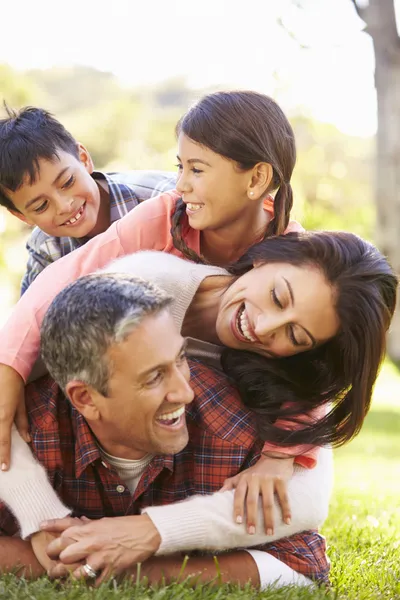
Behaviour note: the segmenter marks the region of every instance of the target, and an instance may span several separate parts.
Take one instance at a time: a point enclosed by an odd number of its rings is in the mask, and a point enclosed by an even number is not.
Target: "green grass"
[[[322,590],[313,591],[298,589],[269,590],[260,593],[249,587],[242,589],[225,586],[215,589],[205,585],[193,590],[183,583],[151,589],[138,585],[121,584],[118,588],[113,582],[96,590],[90,590],[78,582],[69,582],[62,585],[54,584],[45,578],[29,583],[11,576],[0,578],[0,599],[14,600],[51,600],[61,598],[68,600],[129,600],[137,598],[153,600],[217,600],[227,598],[234,600],[263,599],[290,600],[347,599],[351,600],[400,599],[400,377],[393,368],[387,364],[384,368],[377,386],[372,410],[360,435],[348,446],[337,451],[335,460],[336,482],[329,518],[323,529],[328,541],[328,550],[332,563],[331,580],[334,588],[327,594]]]

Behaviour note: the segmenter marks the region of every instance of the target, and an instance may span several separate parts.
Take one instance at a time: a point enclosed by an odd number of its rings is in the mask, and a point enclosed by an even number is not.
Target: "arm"
[[[144,249],[168,250],[170,245],[170,213],[178,196],[172,193],[166,193],[140,205],[111,226],[107,231],[97,236],[78,249],[49,266],[40,274],[17,304],[6,324],[1,331],[2,344],[0,350],[0,363],[10,366],[26,381],[32,367],[39,354],[40,334],[40,327],[46,311],[51,302],[60,290],[81,276],[95,271],[104,266],[117,257]]]
[[[35,578],[42,575],[46,572],[37,559],[29,541],[25,541],[18,538],[0,537],[0,572],[10,572],[15,573],[19,576],[23,576],[26,578]]]
[[[155,249],[169,251],[172,247],[170,235],[170,217],[178,195],[173,193],[165,193],[138,206],[119,221],[113,224],[107,231],[91,240],[85,245],[47,267],[36,279],[18,302],[6,324],[0,332],[2,342],[0,346],[0,386],[2,390],[0,401],[0,463],[3,469],[8,467],[10,448],[10,435],[11,427],[17,408],[23,406],[22,382],[26,381],[39,354],[40,338],[40,327],[48,306],[60,290],[79,277],[94,271],[104,266],[113,259],[127,253],[131,253],[141,249]],[[18,427],[25,432],[26,428],[26,416],[22,410],[22,416],[18,421]]]
[[[332,450],[323,449],[316,469],[308,470],[297,467],[288,487],[289,499],[293,507],[291,525],[280,523],[277,503],[274,508],[276,526],[273,536],[264,533],[262,509],[259,505],[257,526],[254,534],[249,534],[244,525],[235,523],[232,517],[234,500],[232,491],[218,492],[211,495],[192,497],[184,501],[164,506],[147,507],[141,516],[133,516],[106,518],[75,527],[71,518],[47,523],[42,529],[62,536],[52,544],[51,558],[67,563],[81,560],[94,552],[107,551],[108,562],[116,564],[123,560],[122,568],[141,562],[154,555],[163,555],[194,550],[215,551],[263,545],[308,529],[317,529],[327,517],[333,472]],[[124,548],[122,555],[118,548]]]
[[[161,536],[161,543],[156,555],[167,554],[173,552],[197,549],[202,550],[218,550],[243,547],[249,547],[270,542],[305,530],[318,528],[327,516],[333,476],[332,450],[322,449],[316,468],[310,471],[296,466],[294,474],[288,485],[288,496],[292,511],[291,523],[288,525],[281,522],[278,503],[274,502],[274,519],[275,527],[274,534],[270,536],[264,534],[262,505],[259,503],[255,534],[249,534],[244,524],[236,524],[233,518],[234,492],[230,491],[204,496],[195,496],[184,501],[166,506],[148,507],[143,511],[150,517]]]
[[[0,498],[14,514],[20,526],[22,539],[23,539],[40,530],[39,524],[44,520],[51,518],[61,518],[67,516],[71,511],[61,502],[49,481],[45,470],[35,459],[29,447],[21,438],[15,427],[13,427],[12,436],[11,469],[0,473]]]
[[[278,455],[290,457],[293,457],[295,463],[307,468],[311,469],[315,467],[320,447],[305,444],[296,446],[281,446],[266,442],[263,448],[263,454],[269,456]],[[304,426],[317,422],[325,416],[327,411],[327,405],[319,406],[306,415],[302,416]],[[299,425],[279,419],[276,424],[280,428],[292,431],[300,428]]]

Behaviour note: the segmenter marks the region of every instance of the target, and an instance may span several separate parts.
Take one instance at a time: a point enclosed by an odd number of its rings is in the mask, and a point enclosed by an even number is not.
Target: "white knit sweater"
[[[278,507],[275,505],[275,536],[264,535],[262,512],[260,508],[256,535],[247,535],[244,525],[236,525],[233,520],[233,492],[218,493],[208,496],[196,496],[177,504],[159,507],[151,507],[146,510],[160,532],[162,541],[158,554],[191,549],[225,549],[257,545],[307,529],[319,527],[327,515],[333,473],[331,450],[321,451],[317,467],[310,471],[297,466],[289,487],[289,498],[292,510],[292,522],[290,526],[282,523]],[[41,520],[64,517],[70,511],[62,504],[48,482],[45,471],[37,462],[14,428],[12,436],[12,447],[11,466],[8,472],[0,472],[0,499],[6,503],[15,515],[20,525],[22,537],[26,537],[38,530]],[[187,310],[201,282],[208,276],[228,274],[225,270],[218,267],[194,264],[164,253],[145,251],[119,259],[107,267],[107,272],[129,272],[157,284],[173,297],[172,312],[176,325],[180,330]],[[211,344],[210,358],[216,358]]]

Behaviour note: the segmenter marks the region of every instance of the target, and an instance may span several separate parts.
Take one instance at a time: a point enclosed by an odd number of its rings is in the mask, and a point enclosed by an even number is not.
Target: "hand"
[[[94,521],[88,521],[84,524],[77,525],[64,529],[60,537],[52,542],[47,549],[49,556],[54,560],[59,560],[65,565],[78,562],[88,563],[99,575],[96,581],[96,586],[112,575],[119,575],[138,563],[142,563],[156,552],[160,546],[161,540],[159,533],[148,515],[136,516],[105,518]],[[89,578],[81,566],[73,571],[72,575],[77,578]],[[58,569],[54,569],[51,574],[59,573]]]
[[[25,441],[30,443],[30,437],[28,431],[28,422],[25,405],[24,391],[25,387],[24,381],[14,369],[4,364],[0,364],[0,380],[2,392],[0,396],[0,466],[1,470],[7,470],[10,463],[11,435],[11,430],[14,419],[18,430]]]
[[[51,569],[56,565],[55,561],[51,560],[46,550],[51,541],[54,540],[56,536],[50,533],[42,531],[40,531],[33,534],[30,539],[32,549],[38,561],[47,573]]]
[[[267,535],[273,535],[274,527],[273,515],[274,503],[274,494],[276,494],[282,511],[282,519],[286,524],[290,524],[291,516],[286,484],[293,474],[294,458],[276,458],[263,455],[259,461],[252,467],[233,477],[226,479],[220,491],[235,489],[234,508],[234,521],[242,524],[244,509],[247,513],[246,525],[249,534],[254,534],[256,530],[259,496],[262,495],[262,501],[265,531]]]
[[[78,563],[66,566],[51,560],[47,552],[47,546],[59,536],[43,531],[39,531],[32,535],[30,539],[32,549],[37,559],[46,572],[49,576],[54,573],[55,577],[67,577],[71,571],[75,570],[81,565]]]

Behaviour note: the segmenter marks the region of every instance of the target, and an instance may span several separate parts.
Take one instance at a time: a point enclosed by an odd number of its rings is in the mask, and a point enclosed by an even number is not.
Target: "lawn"
[[[373,407],[361,434],[348,446],[336,452],[336,485],[329,518],[323,529],[328,541],[329,554],[332,562],[331,578],[334,590],[327,594],[322,590],[311,591],[296,589],[269,590],[259,593],[250,588],[241,589],[225,587],[214,589],[204,586],[192,591],[184,583],[156,589],[148,590],[141,586],[124,584],[117,587],[111,584],[96,590],[88,590],[81,583],[69,583],[58,587],[44,578],[30,583],[8,576],[0,579],[0,599],[14,600],[51,600],[61,598],[68,600],[107,600],[117,598],[123,600],[138,598],[157,600],[193,599],[214,600],[225,598],[242,600],[255,599],[315,600],[324,598],[357,600],[400,599],[400,417],[400,377],[388,363],[383,370],[376,388]]]

